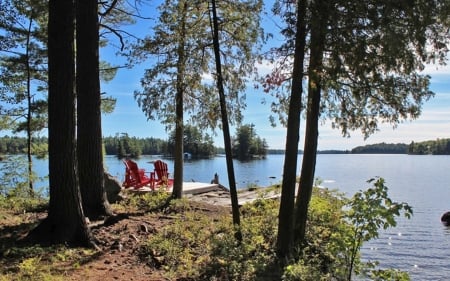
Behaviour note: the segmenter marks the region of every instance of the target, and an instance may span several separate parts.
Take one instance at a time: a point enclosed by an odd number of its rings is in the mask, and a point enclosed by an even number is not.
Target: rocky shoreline
[[[230,192],[223,186],[219,185],[219,188],[214,190],[202,193],[192,194],[185,195],[185,197],[195,201],[202,202],[214,205],[225,206],[231,206],[231,199]],[[280,189],[270,188],[250,188],[252,189],[238,190],[238,201],[239,205],[243,205],[247,203],[251,202],[257,199],[274,199],[280,197]]]
[[[231,198],[229,190],[225,187],[217,183],[217,187],[206,191],[199,190],[199,192],[193,192],[188,194],[184,194],[184,197],[191,200],[220,206],[231,207]],[[253,188],[241,190],[238,190],[238,199],[239,205],[242,205],[260,198],[269,199],[279,198],[281,190],[278,188],[262,188]],[[116,178],[105,172],[105,188],[109,202],[112,203],[117,202],[120,198],[123,191],[120,181]]]

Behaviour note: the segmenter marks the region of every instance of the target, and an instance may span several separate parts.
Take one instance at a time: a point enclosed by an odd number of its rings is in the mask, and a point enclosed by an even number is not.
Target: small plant
[[[8,209],[17,212],[25,212],[37,209],[42,209],[46,205],[48,200],[42,196],[44,190],[31,190],[29,187],[29,181],[35,181],[39,179],[34,173],[28,176],[28,163],[23,156],[12,156],[0,166],[0,174],[2,175],[0,178],[0,207]]]
[[[150,266],[157,268],[164,268],[168,276],[173,276],[189,278],[198,277],[202,268],[209,262],[210,240],[216,230],[213,226],[212,218],[204,214],[190,211],[182,212],[173,223],[167,226],[151,237],[141,248],[140,255]],[[178,202],[174,208],[173,211],[182,205],[183,209],[187,206],[182,202]],[[184,200],[174,200],[178,201]]]
[[[314,187],[312,197],[309,206],[308,219],[308,223],[306,231],[306,240],[297,255],[296,260],[286,267],[283,276],[283,280],[288,281],[301,280],[305,281],[309,280],[313,281],[320,280],[343,280],[339,278],[342,262],[341,258],[343,255],[342,251],[346,251],[339,245],[351,226],[342,219],[344,214],[343,207],[346,201],[342,194],[335,190]]]
[[[149,192],[138,194],[130,194],[127,200],[122,201],[119,206],[123,206],[125,210],[135,209],[141,211],[151,211],[159,208],[165,204],[170,196],[170,194],[164,190],[157,190],[153,192]]]
[[[346,214],[346,218],[353,227],[349,237],[345,242],[348,249],[346,259],[347,280],[351,280],[353,273],[359,274],[359,269],[355,267],[357,263],[362,243],[378,237],[380,229],[385,229],[396,226],[396,217],[400,216],[402,212],[407,219],[411,218],[413,212],[411,207],[406,203],[393,202],[388,196],[388,189],[383,178],[373,178],[367,181],[373,184],[373,188],[358,192],[353,197],[348,203],[349,210]],[[385,280],[378,278],[383,274],[373,271],[373,276],[377,276],[377,280]],[[386,279],[389,280],[406,280],[404,279]]]
[[[218,278],[210,280],[271,280],[270,276],[276,273],[277,268],[273,266],[276,262],[276,256],[274,250],[276,239],[277,220],[279,203],[277,200],[258,199],[241,207],[242,215],[241,225],[242,241],[237,241],[233,235],[234,231],[232,227],[222,228],[224,231],[213,237],[212,242],[211,262],[206,269],[205,276]]]
[[[47,247],[33,246],[27,247],[13,247],[3,252],[3,257],[6,261],[6,264],[0,263],[0,281],[7,280],[22,280],[43,281],[50,280],[54,281],[65,280],[64,272],[61,268],[65,268],[69,263],[75,265],[88,256],[92,256],[95,252],[92,250],[82,250],[72,249],[62,246]]]

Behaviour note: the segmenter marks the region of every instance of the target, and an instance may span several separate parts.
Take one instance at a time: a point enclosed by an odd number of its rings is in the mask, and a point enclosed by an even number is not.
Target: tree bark
[[[291,257],[293,249],[294,210],[295,190],[297,170],[298,147],[300,127],[300,117],[302,106],[301,102],[303,89],[302,88],[306,35],[306,27],[305,23],[307,0],[299,0],[297,3],[297,27],[295,43],[294,63],[291,92],[287,124],[287,131],[285,153],[285,160],[283,170],[283,175],[278,227],[277,242],[277,253],[282,263]]]
[[[183,11],[183,16],[180,21],[181,27],[181,39],[178,47],[177,78],[176,94],[175,101],[176,105],[175,136],[175,149],[174,153],[175,157],[174,166],[174,181],[172,195],[173,198],[182,198],[183,171],[184,157],[183,145],[184,131],[184,118],[183,108],[184,84],[184,78],[186,67],[186,57],[184,36],[186,33],[186,17],[188,5],[187,1],[180,1],[181,8]]]
[[[74,6],[72,0],[49,0],[48,46],[49,86],[48,105],[49,161],[49,172],[50,198],[48,214],[47,218],[42,221],[40,225],[30,233],[29,238],[37,242],[48,243],[71,243],[79,245],[90,245],[92,240],[86,222],[81,205],[81,198],[78,185],[76,163],[75,128],[74,64]]]
[[[325,0],[320,0],[315,2],[312,6],[310,60],[308,74],[308,95],[304,150],[300,180],[296,203],[296,210],[294,230],[295,235],[294,238],[295,245],[299,245],[304,241],[309,203],[311,198],[314,181],[315,169],[317,155],[318,135],[318,131],[320,111],[321,89],[323,65],[323,57],[327,18],[326,13],[327,8],[324,3]]]
[[[83,208],[85,215],[91,219],[95,219],[112,214],[106,195],[104,184],[104,173],[102,149],[101,108],[100,86],[99,75],[99,61],[98,6],[97,1],[91,0],[76,0],[76,70],[77,108],[77,139],[78,167],[79,181]]]
[[[31,72],[30,46],[31,35],[32,31],[33,16],[34,15],[30,16],[28,28],[26,38],[26,52],[25,56],[26,62],[26,75],[27,87],[27,104],[28,106],[26,116],[27,114],[26,121],[27,147],[28,171],[28,176],[29,192],[32,196],[34,194],[33,181],[33,170],[32,147],[32,130],[33,132],[32,123],[32,104],[31,81],[32,77]]]
[[[238,226],[240,225],[240,216],[236,184],[232,155],[231,139],[230,134],[226,104],[221,66],[220,50],[219,39],[218,24],[215,0],[212,0],[213,28],[213,42],[215,57],[216,66],[217,84],[219,95],[219,99],[221,110],[222,125],[226,157],[228,180],[229,180],[232,209],[233,223]],[[242,235],[239,230],[236,234],[236,238],[240,241],[242,239]]]

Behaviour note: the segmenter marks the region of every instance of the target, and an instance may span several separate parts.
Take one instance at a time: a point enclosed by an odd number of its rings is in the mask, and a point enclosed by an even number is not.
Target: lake
[[[385,155],[321,154],[317,158],[316,176],[322,180],[322,186],[338,189],[349,197],[359,190],[364,189],[371,186],[365,182],[371,178],[379,176],[384,178],[389,189],[390,197],[396,201],[406,202],[413,207],[414,215],[411,220],[403,219],[398,220],[398,226],[383,232],[378,239],[365,244],[363,248],[363,259],[368,260],[379,260],[381,267],[391,267],[410,272],[411,280],[448,280],[450,275],[450,228],[443,226],[440,221],[441,214],[450,210],[450,156]],[[281,182],[284,155],[268,155],[267,159],[248,162],[234,161],[234,166],[238,188],[244,188],[250,185],[266,186]],[[216,172],[219,176],[220,183],[228,187],[228,182],[226,174],[226,157],[216,157],[212,159],[189,161],[185,162],[184,175],[184,181],[210,182]],[[108,171],[122,181],[124,176],[124,164],[114,156],[106,156],[105,165]],[[158,156],[144,156],[137,161],[140,167],[149,170],[153,169],[152,161],[157,160]],[[41,175],[47,174],[47,166],[46,161],[41,160],[34,163],[37,171]],[[169,171],[173,171],[173,160],[165,160],[169,166]],[[301,155],[299,155],[299,165],[301,160]]]

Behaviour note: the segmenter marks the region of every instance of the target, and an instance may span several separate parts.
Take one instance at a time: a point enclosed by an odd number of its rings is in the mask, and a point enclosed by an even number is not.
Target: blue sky
[[[417,119],[412,121],[405,121],[393,129],[391,125],[383,124],[379,127],[380,131],[370,136],[366,141],[358,131],[352,132],[350,138],[342,137],[339,130],[333,130],[330,124],[326,122],[321,125],[319,133],[319,150],[334,149],[350,149],[356,146],[383,142],[390,143],[406,143],[443,138],[450,138],[450,66],[438,67],[429,65],[424,72],[432,76],[431,90],[436,93],[435,97],[423,105],[422,115]],[[140,65],[132,69],[120,69],[115,79],[108,83],[102,83],[102,92],[106,92],[117,99],[116,109],[112,114],[102,115],[103,136],[113,136],[117,133],[127,132],[130,136],[143,137],[151,137],[167,139],[167,133],[159,121],[148,121],[134,99],[133,92],[140,89],[140,80],[144,73],[145,65]],[[261,101],[266,95],[250,86],[247,91],[247,108],[244,112],[244,124],[255,123],[256,133],[267,141],[269,148],[278,149],[284,149],[286,137],[286,129],[280,125],[274,128],[270,125],[268,117],[271,113],[269,104],[262,104]],[[114,53],[110,50],[103,50],[101,53],[104,59],[115,62]],[[216,131],[215,145],[223,148],[223,137],[220,131]],[[304,124],[302,123],[299,149],[303,147],[303,136]],[[140,32],[146,32],[146,28],[139,27]],[[266,24],[270,23],[270,19],[265,18]],[[234,135],[234,128],[232,128],[232,135]]]
[[[409,143],[413,141],[420,141],[441,138],[450,138],[450,68],[446,67],[438,71],[431,71],[432,78],[431,89],[437,94],[431,100],[424,104],[422,114],[418,119],[411,121],[405,121],[393,129],[391,125],[380,125],[380,131],[365,140],[358,131],[351,133],[351,138],[343,138],[338,130],[333,130],[328,122],[320,125],[319,142],[319,149],[350,149],[356,146],[380,142],[393,143]],[[133,97],[133,92],[140,87],[140,79],[143,75],[143,69],[135,70],[119,70],[117,77],[111,82],[102,86],[102,90],[118,99],[115,111],[111,114],[102,116],[103,136],[112,136],[118,133],[127,132],[130,136],[143,137],[152,137],[166,139],[167,135],[163,125],[158,121],[148,121]],[[271,113],[268,104],[260,104],[265,94],[255,91],[250,86],[247,95],[247,108],[244,112],[244,123],[253,123],[259,136],[266,139],[270,148],[284,148],[285,140],[285,128],[279,125],[275,128],[269,125],[268,117]],[[216,146],[223,146],[223,136],[219,130],[215,139]],[[303,123],[301,129],[301,140],[303,137]],[[232,132],[234,136],[234,127]]]

